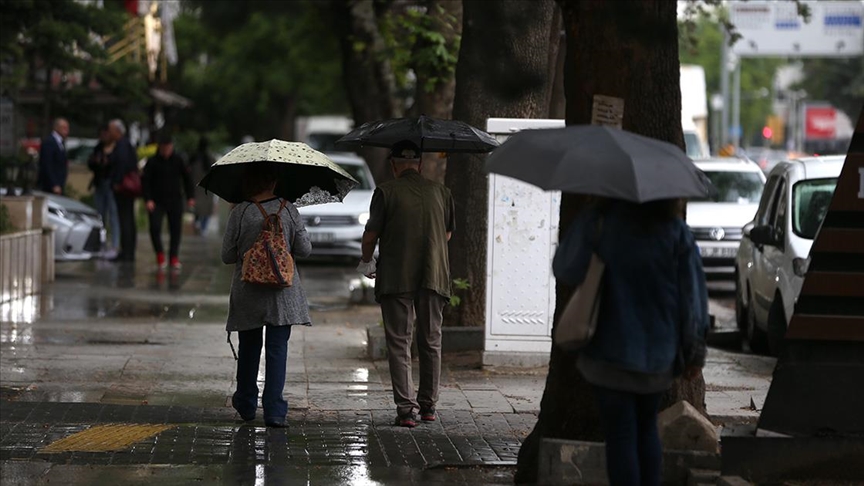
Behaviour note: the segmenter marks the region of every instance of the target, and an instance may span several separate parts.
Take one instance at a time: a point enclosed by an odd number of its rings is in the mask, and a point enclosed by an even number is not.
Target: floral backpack
[[[282,288],[291,286],[294,274],[294,262],[285,238],[279,215],[288,201],[283,200],[276,214],[268,214],[260,203],[254,202],[264,217],[262,228],[252,247],[243,255],[242,264],[242,281],[249,283]]]

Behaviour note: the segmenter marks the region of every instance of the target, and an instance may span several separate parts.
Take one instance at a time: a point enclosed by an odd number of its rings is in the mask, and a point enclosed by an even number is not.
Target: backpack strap
[[[286,206],[288,202],[286,199],[283,199],[278,210],[276,214],[279,214]]]
[[[268,214],[262,205],[257,201],[251,201],[255,204],[262,214],[265,220],[267,219],[269,215]]]

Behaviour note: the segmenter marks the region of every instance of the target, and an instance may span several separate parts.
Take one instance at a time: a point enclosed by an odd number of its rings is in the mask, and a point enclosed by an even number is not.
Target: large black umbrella
[[[546,190],[559,190],[565,192],[601,196],[641,203],[661,199],[708,196],[713,189],[708,179],[678,147],[669,143],[614,128],[591,125],[578,125],[557,129],[525,130],[512,136],[488,158],[486,167],[489,171],[524,181]]]
[[[229,202],[238,203],[245,200],[245,196],[242,192],[242,181],[248,164],[271,164],[277,181],[275,193],[298,206],[336,202],[341,202],[347,193],[358,184],[346,171],[323,154],[300,142],[288,142],[275,139],[265,142],[241,144],[218,160],[210,169],[198,185]]]
[[[461,121],[437,119],[423,115],[418,117],[392,119],[366,123],[339,139],[336,143],[337,148],[353,150],[365,146],[390,148],[402,141],[412,141],[422,152],[477,153],[487,153],[499,145],[498,141],[487,133]]]

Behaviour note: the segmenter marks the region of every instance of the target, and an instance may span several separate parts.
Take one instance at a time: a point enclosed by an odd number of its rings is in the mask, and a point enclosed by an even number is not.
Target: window
[[[751,204],[759,202],[764,186],[759,174],[755,172],[711,171],[706,170],[705,173],[712,183],[717,192],[709,198],[703,199],[694,199],[694,201],[706,201],[724,203]]]
[[[350,164],[338,164],[343,169],[356,180],[360,183],[355,189],[362,190],[371,190],[371,186],[365,166]]]
[[[793,207],[792,220],[793,232],[803,238],[814,239],[819,228],[827,213],[837,182],[836,177],[826,179],[815,179],[802,181],[794,185],[792,203]]]
[[[755,225],[767,225],[770,212],[770,206],[775,189],[781,177],[776,175],[769,178],[766,184],[761,197],[759,206],[755,220]]]

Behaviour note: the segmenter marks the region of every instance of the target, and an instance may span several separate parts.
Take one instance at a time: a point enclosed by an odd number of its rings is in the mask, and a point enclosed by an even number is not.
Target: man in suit
[[[69,134],[70,129],[68,121],[62,117],[54,120],[52,133],[42,140],[40,148],[38,186],[42,191],[57,194],[63,194],[68,174],[68,162],[65,145],[65,141]]]

